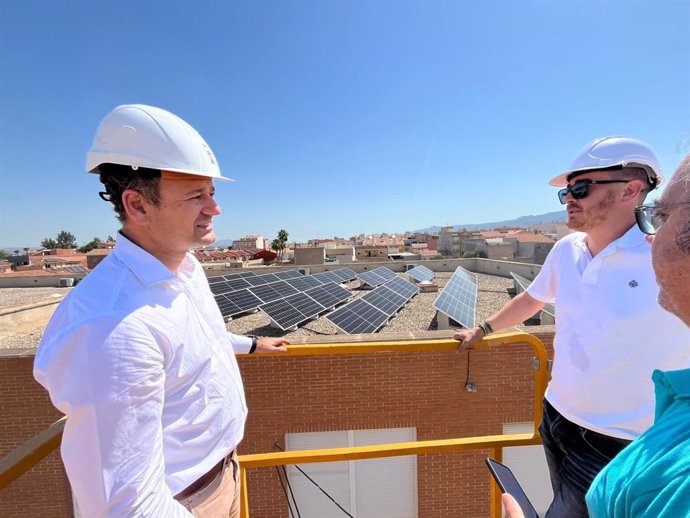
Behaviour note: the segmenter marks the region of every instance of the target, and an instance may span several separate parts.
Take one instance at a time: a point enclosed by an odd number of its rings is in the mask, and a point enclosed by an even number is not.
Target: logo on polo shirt
[[[633,279],[628,284],[629,287],[634,288],[638,286],[639,285],[637,281]]]

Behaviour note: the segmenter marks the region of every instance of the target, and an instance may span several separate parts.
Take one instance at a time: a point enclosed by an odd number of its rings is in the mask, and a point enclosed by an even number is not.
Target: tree
[[[5,259],[8,255],[4,250],[0,250],[0,259]]]
[[[279,260],[282,260],[283,252],[286,247],[286,242],[287,244],[289,234],[286,230],[282,229],[278,232],[277,238],[272,241],[271,248],[277,252]]]
[[[75,236],[71,233],[67,231],[63,230],[58,233],[56,238],[57,248],[61,248],[65,249],[76,248],[77,244]]]
[[[279,254],[281,245],[278,239],[276,237],[271,243],[270,248],[276,252],[276,254]]]
[[[83,246],[77,249],[78,252],[83,253],[87,253],[92,250],[98,247],[98,243],[100,243],[101,239],[95,236],[92,240]]]
[[[46,238],[41,241],[41,247],[45,249],[53,249],[57,248],[57,243],[54,239],[50,238]]]

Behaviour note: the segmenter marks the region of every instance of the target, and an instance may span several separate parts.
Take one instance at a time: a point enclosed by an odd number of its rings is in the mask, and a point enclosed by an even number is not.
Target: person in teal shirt
[[[663,372],[658,370],[652,374],[656,395],[655,423],[649,429],[616,456],[595,478],[586,496],[590,518],[690,518],[690,369]],[[655,204],[639,206],[635,210],[637,225],[652,239],[652,256],[655,273],[660,288],[659,304],[690,327],[690,154],[682,161],[660,199]],[[515,498],[506,493],[503,500],[507,518],[524,518]],[[654,340],[654,330],[640,329],[640,340]]]
[[[595,479],[586,497],[591,518],[681,518],[690,517],[690,369],[675,371],[655,371],[652,377],[655,384],[657,403],[655,423],[651,428],[620,453]]]

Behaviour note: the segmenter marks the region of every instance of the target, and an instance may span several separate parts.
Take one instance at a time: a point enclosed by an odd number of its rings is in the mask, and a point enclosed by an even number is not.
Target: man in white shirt
[[[119,105],[103,119],[87,157],[87,171],[98,174],[106,190],[99,195],[111,203],[122,225],[114,251],[67,296],[57,309],[46,330],[36,356],[33,375],[49,391],[53,404],[68,416],[61,447],[62,458],[80,511],[85,517],[239,517],[239,484],[235,450],[243,436],[247,410],[235,353],[286,351],[287,339],[242,337],[228,333],[200,264],[187,250],[215,241],[212,219],[221,212],[214,199],[214,180],[228,180],[222,177],[213,153],[201,136],[186,122],[165,110],[145,105]]]
[[[591,142],[578,156],[568,170],[551,180],[550,185],[566,187],[558,191],[560,201],[567,205],[568,226],[576,232],[557,242],[530,288],[513,299],[478,327],[456,332],[462,351],[490,332],[518,324],[536,314],[546,303],[555,302],[557,310],[552,377],[545,396],[544,411],[540,428],[555,497],[547,513],[547,518],[580,518],[588,516],[584,497],[594,477],[622,448],[652,425],[654,413],[654,392],[651,374],[654,369],[670,370],[690,367],[690,332],[679,319],[663,310],[657,302],[658,289],[652,268],[650,245],[635,224],[634,208],[642,203],[647,193],[662,183],[661,169],[653,151],[642,141],[625,137],[609,137]]]

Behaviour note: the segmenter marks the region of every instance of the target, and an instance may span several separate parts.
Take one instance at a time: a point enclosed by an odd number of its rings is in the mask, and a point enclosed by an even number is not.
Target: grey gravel
[[[32,287],[30,288],[4,288],[0,289],[0,313],[4,310],[21,307],[43,302],[52,302],[63,299],[73,288],[71,287]],[[46,323],[40,323],[34,328],[22,333],[13,334],[7,337],[0,339],[0,349],[35,349],[38,345],[46,327]]]
[[[451,273],[437,273],[434,281],[439,287],[439,292],[419,293],[380,330],[380,334],[437,330],[436,313],[433,303],[450,277]],[[288,338],[333,335],[339,334],[337,328],[323,316],[306,323],[294,331],[286,332],[270,326],[270,319],[261,311],[229,320],[227,328],[235,334],[255,334],[261,336],[284,336]],[[477,321],[482,321],[502,307],[510,298],[508,290],[513,288],[513,279],[478,274],[479,286],[476,315]],[[0,290],[0,308],[23,305],[52,299],[56,294],[64,295],[73,288],[8,288]],[[0,349],[19,348],[35,348],[38,344],[46,326],[38,326],[29,332],[15,335],[0,341]],[[358,281],[350,283],[355,298],[367,293],[357,289]]]
[[[45,301],[61,299],[74,288],[70,287],[63,287],[59,288],[55,287],[33,287],[31,288],[0,288],[0,311],[7,308],[16,307],[32,304]]]

